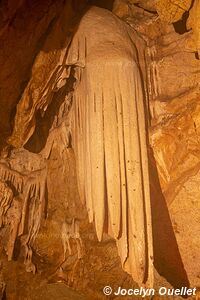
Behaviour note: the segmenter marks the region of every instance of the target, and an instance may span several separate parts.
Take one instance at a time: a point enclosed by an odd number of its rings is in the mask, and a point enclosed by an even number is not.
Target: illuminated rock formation
[[[1,227],[3,226],[8,227],[9,232],[8,241],[6,247],[6,252],[8,256],[8,260],[12,260],[16,240],[18,236],[23,240],[22,244],[25,250],[25,258],[24,262],[26,266],[27,271],[31,271],[35,273],[35,268],[31,261],[32,255],[32,251],[31,246],[35,239],[40,227],[42,217],[44,212],[45,200],[46,176],[45,170],[34,171],[29,174],[22,174],[12,169],[4,163],[0,163],[0,177],[4,182],[1,183]],[[8,186],[12,186],[17,196],[13,197],[13,190]]]
[[[53,97],[54,90],[62,88],[70,74],[70,67],[76,66],[74,76],[77,80],[73,98],[72,113],[72,146],[75,152],[80,198],[87,208],[90,222],[94,221],[98,238],[102,239],[103,231],[107,232],[117,240],[123,267],[130,273],[137,282],[153,284],[152,260],[153,256],[152,249],[151,216],[148,169],[147,144],[144,109],[144,92],[141,80],[141,69],[144,73],[144,65],[139,66],[137,50],[140,55],[144,51],[144,42],[124,24],[110,13],[100,9],[91,8],[82,19],[68,51],[67,46],[58,54],[59,62],[56,53],[51,54],[46,62],[44,51],[40,53],[35,62],[32,73],[32,77],[18,105],[13,135],[8,142],[16,146],[24,145],[33,133],[35,114],[37,110],[46,110]],[[45,72],[55,64],[52,72],[44,73],[38,77],[37,73],[40,68],[40,60],[44,66]],[[60,132],[67,137],[64,125]],[[89,29],[94,22],[94,33]],[[57,133],[56,138],[61,147],[63,141],[59,142]],[[97,24],[96,18],[101,19]],[[131,77],[126,78],[128,72]],[[30,105],[30,110],[25,108]],[[23,131],[20,129],[23,123]],[[109,83],[113,81],[113,86]],[[108,62],[104,63],[105,58]]]
[[[124,288],[137,287],[137,282],[141,285],[176,287],[188,286],[195,287],[200,285],[199,274],[199,197],[200,171],[199,157],[200,112],[199,101],[200,97],[199,22],[199,1],[127,0],[90,0],[86,2],[111,8],[113,3],[113,13],[96,7],[84,6],[86,1],[50,1],[13,1],[0,2],[0,63],[1,67],[0,84],[0,299],[39,299],[41,295],[49,299],[49,293],[59,298],[64,290],[68,298],[78,296],[63,288],[64,284],[86,295],[87,299],[104,299],[102,288],[109,283],[114,290],[120,286]]]
[[[135,46],[141,47],[138,52],[142,52],[143,43],[135,33],[130,31],[128,27],[109,13],[93,7],[83,17],[69,49],[67,64],[79,66],[75,70],[75,75],[78,80],[74,94],[72,110],[72,142],[75,153],[80,197],[86,205],[90,222],[94,221],[98,238],[102,239],[103,231],[107,232],[116,239],[123,266],[133,277],[139,283],[149,281],[148,284],[153,285],[152,264],[153,255],[152,251],[151,214],[149,188],[147,145],[145,123],[143,89],[141,82],[140,67]],[[91,31],[91,25],[95,30]]]

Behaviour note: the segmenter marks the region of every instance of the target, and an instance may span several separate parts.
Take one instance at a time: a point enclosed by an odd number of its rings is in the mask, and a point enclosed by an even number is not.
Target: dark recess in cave
[[[157,11],[155,10],[150,10],[139,5],[139,3],[134,3],[134,7],[135,6],[143,10],[148,13],[156,15],[158,15]]]
[[[187,20],[189,16],[189,13],[194,4],[194,0],[192,0],[191,5],[188,11],[185,12],[182,17],[181,20],[178,21],[173,23],[174,28],[177,33],[182,34],[183,34],[189,31],[187,28]]]
[[[5,290],[3,293],[2,300],[7,300],[6,294]]]
[[[175,31],[180,34],[183,34],[189,31],[188,29],[187,31],[187,25],[186,27],[187,20],[189,16],[189,12],[187,10],[183,15],[181,20],[178,21],[174,23],[173,24]]]
[[[163,195],[159,181],[158,173],[156,163],[153,155],[153,151],[150,147],[149,155],[150,185],[152,216],[153,245],[154,251],[154,265],[159,274],[165,278],[175,288],[188,287],[190,286],[189,282],[180,253],[170,217],[166,201]],[[183,298],[187,298],[186,296],[182,296]]]
[[[66,95],[73,90],[73,86],[75,82],[75,78],[73,76],[73,70],[72,68],[71,74],[68,80],[67,79],[67,84],[54,94],[53,98],[44,115],[43,117],[40,112],[41,111],[37,111],[36,116],[36,126],[35,130],[33,134],[27,143],[26,142],[25,148],[29,151],[34,153],[38,153],[42,150],[46,143],[49,132],[50,129],[53,123],[55,117],[58,113],[60,107],[64,100]]]
[[[107,9],[112,10],[113,6],[114,0],[88,0],[88,4],[91,5],[97,6],[100,7]]]
[[[197,53],[199,52],[195,52],[195,58],[199,60],[200,58],[199,54]]]

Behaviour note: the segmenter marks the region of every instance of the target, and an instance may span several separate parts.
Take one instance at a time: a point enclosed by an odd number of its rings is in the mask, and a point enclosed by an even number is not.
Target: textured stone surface
[[[37,52],[39,44],[44,38],[45,33],[50,25],[51,22],[55,17],[58,10],[55,5],[51,6],[51,1],[47,1],[42,5],[36,1],[30,5],[24,1],[12,1],[12,5],[6,11],[6,8],[2,7],[3,12],[6,14],[5,19],[4,29],[1,33],[0,38],[1,47],[0,54],[0,64],[1,68],[0,83],[1,113],[0,118],[1,142],[2,142],[2,137],[11,131],[10,124],[10,116],[17,102],[18,98],[23,91],[24,85],[29,76],[30,67]],[[15,53],[15,56],[12,55],[14,49]]]
[[[170,23],[176,22],[176,21],[180,20],[184,12],[188,11],[191,5],[192,1],[190,0],[179,1],[175,0],[158,0],[156,3],[156,8],[158,12],[158,13],[163,20]]]
[[[191,1],[119,1],[115,1],[114,12],[140,34],[146,46],[142,65],[146,64],[147,76],[147,103],[149,107],[149,135],[152,152],[149,148],[150,163],[153,231],[154,244],[155,286],[179,286],[183,285],[200,286],[199,261],[199,221],[200,209],[199,205],[200,165],[199,139],[200,133],[200,63],[198,59],[199,43],[199,1],[195,0],[191,8]],[[71,139],[68,122],[63,122],[70,111],[74,79],[72,75],[69,82],[68,95],[63,101],[64,90],[57,94],[46,112],[39,116],[35,109],[32,116],[36,115],[35,124],[30,124],[36,130],[26,146],[31,153],[23,149],[11,151],[11,158],[6,158],[10,153],[6,147],[1,154],[1,160],[9,161],[11,169],[27,174],[47,165],[47,181],[48,201],[45,208],[45,214],[34,242],[30,245],[33,252],[32,259],[37,271],[35,275],[25,272],[23,240],[16,238],[13,261],[8,262],[4,247],[6,243],[7,228],[1,229],[0,258],[0,298],[6,286],[7,299],[37,299],[48,297],[79,299],[85,295],[87,299],[104,299],[102,288],[109,283],[114,288],[121,286],[129,288],[136,286],[131,277],[122,270],[115,241],[107,235],[103,235],[103,241],[99,244],[93,225],[88,223],[87,212],[79,199],[77,182],[75,157],[71,147]],[[28,94],[26,88],[34,60],[45,38],[47,48],[38,59],[38,68],[33,69],[34,80],[30,85],[34,92],[38,81],[43,85],[43,77],[55,67],[48,62],[57,54],[60,58],[60,48],[51,49],[52,45],[62,45],[63,31],[58,24],[56,38],[53,43],[49,34],[52,22],[58,15],[61,23],[63,7],[61,2],[40,1],[28,2],[3,1],[0,7],[1,20],[0,25],[0,38],[1,42],[0,59],[1,68],[0,83],[0,101],[1,105],[0,116],[0,144],[4,143],[11,131],[17,104],[24,94],[24,105]],[[66,252],[67,258],[64,262],[64,243],[69,235],[63,229],[69,228],[70,236],[71,256],[67,245]],[[84,244],[80,251],[76,238],[77,232],[72,225],[80,222],[78,234]],[[29,119],[22,104],[23,124],[29,124]],[[70,23],[66,41],[70,40],[74,23]],[[19,144],[23,144],[28,139],[24,125],[24,134]],[[40,97],[35,92],[34,102],[40,101]],[[70,8],[69,21],[73,14],[74,6]],[[51,102],[44,100],[44,106]],[[79,2],[73,4],[79,8]],[[45,69],[48,63],[51,69]],[[32,110],[28,106],[29,116]],[[75,291],[79,291],[78,297]]]
[[[199,35],[197,12],[198,14],[198,1],[194,1],[190,10],[191,1],[186,2],[180,1],[157,1],[159,18],[152,13],[141,18],[132,8],[133,18],[122,13],[122,17],[132,26],[140,32],[147,42],[146,58],[148,71],[148,90],[151,117],[150,140],[163,196],[163,203],[167,203],[168,209],[180,254],[185,271],[192,286],[199,286],[198,264],[199,258],[198,246],[200,241],[197,233],[199,226],[199,207],[198,203],[199,193],[199,119],[200,113],[199,109],[200,91],[199,83],[200,77],[200,66],[197,53],[198,33]],[[170,266],[170,251],[162,250],[168,252],[168,258],[163,257],[161,246],[158,253],[159,259],[155,258],[155,264],[163,276],[168,277],[168,282],[173,277],[172,272],[169,278],[166,272],[166,260]],[[157,224],[159,218],[156,213],[158,203],[161,203],[157,213],[161,215],[162,205],[162,196],[154,196],[156,204],[152,206],[155,211],[153,223]],[[183,13],[189,10],[189,18],[178,23],[178,28],[167,23],[175,22],[181,20]],[[155,179],[156,175],[152,173],[152,177],[155,193],[159,193],[158,183]],[[154,238],[158,241],[162,235],[155,224]],[[168,240],[167,244],[173,245],[174,241],[170,241],[170,237],[164,234],[161,244],[165,244],[164,239]],[[164,213],[160,218],[167,224],[167,217]],[[186,20],[188,29],[192,28],[192,32],[186,32]],[[155,242],[155,257],[157,257],[156,242]],[[180,267],[179,276],[184,273]],[[162,262],[163,268],[159,265],[158,261]],[[167,229],[163,228],[162,233]]]
[[[51,53],[53,50],[58,52],[62,44],[62,38],[69,40],[71,36],[70,31],[74,31],[66,23],[72,20],[75,10],[81,7],[82,3],[84,4],[84,0],[79,2],[79,4],[69,1],[68,0],[65,9],[61,1],[56,1],[46,0],[44,1],[8,1],[3,1],[1,9],[5,19],[2,25],[3,30],[0,33],[0,41],[1,45],[0,54],[0,65],[1,69],[0,80],[0,97],[1,101],[0,122],[0,131],[1,135],[0,140],[0,148],[4,142],[5,144],[5,139],[12,131],[13,122],[12,118],[15,113],[17,103],[22,94],[31,74],[31,68],[35,58],[45,41],[47,37],[53,28],[57,30],[56,37],[50,46],[47,41],[45,45],[45,53]],[[50,58],[48,57],[52,54],[44,54],[43,62],[40,60],[40,76],[44,72],[42,63]],[[64,28],[68,28],[69,32],[65,32],[64,35],[61,34],[63,26],[62,22],[65,22]],[[57,21],[57,27],[52,25]],[[57,20],[59,15],[61,17]],[[15,54],[13,56],[13,50]]]
[[[34,293],[34,294],[31,298],[31,300],[36,300],[41,299],[48,300],[52,300],[56,299],[61,300],[78,300],[76,299],[83,300],[89,300],[88,295],[87,297],[80,294],[69,288],[64,284],[60,283],[56,283],[58,284],[51,284],[44,286],[40,289],[37,289]]]
[[[192,29],[193,33],[192,37],[191,38],[188,42],[187,44],[188,48],[198,52],[198,55],[200,59],[200,22],[199,18],[200,12],[200,1],[198,0],[196,0],[194,3],[192,8],[191,8],[189,17],[187,23],[187,27],[188,29]]]
[[[200,191],[200,174],[199,170],[188,176],[187,180],[181,187],[178,192],[174,201],[170,206],[170,211],[172,218],[172,223],[176,234],[177,240],[182,257],[184,265],[190,279],[191,285],[199,287],[200,283],[200,277],[198,263],[200,259],[199,252],[199,241],[197,233],[199,229],[200,215],[200,205],[199,201]]]

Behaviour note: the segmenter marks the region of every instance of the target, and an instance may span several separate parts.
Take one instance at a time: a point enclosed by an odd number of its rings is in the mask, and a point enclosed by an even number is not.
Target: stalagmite
[[[138,55],[145,50],[141,48],[137,51],[135,46],[144,47],[140,43],[140,39],[136,34],[132,34],[130,28],[109,12],[94,7],[89,9],[82,19],[70,46],[67,59],[67,65],[76,65],[75,71],[77,80],[74,93],[72,112],[72,141],[75,154],[80,196],[86,204],[90,222],[94,221],[98,239],[102,239],[103,232],[107,232],[116,239],[117,245],[123,268],[132,275],[135,281],[146,286],[153,286],[153,262],[151,213],[149,186],[147,143],[145,120],[143,87],[141,83],[141,75]]]

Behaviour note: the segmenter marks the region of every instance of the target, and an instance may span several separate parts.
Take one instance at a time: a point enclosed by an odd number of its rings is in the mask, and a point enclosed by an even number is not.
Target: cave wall
[[[80,1],[76,2],[72,1],[42,1],[16,1],[2,1],[0,5],[1,16],[0,39],[1,46],[0,53],[0,64],[1,68],[0,81],[0,97],[1,101],[0,120],[0,146],[5,145],[5,139],[11,134],[13,127],[13,120],[16,110],[16,106],[31,75],[31,68],[38,52],[45,43],[47,52],[54,51],[62,46],[63,41],[68,37],[69,42],[72,35],[73,29],[76,23],[75,16],[82,7],[85,1]],[[54,36],[56,37],[48,46],[48,35],[53,31],[57,31]],[[68,32],[61,34],[63,28],[67,28]]]
[[[198,1],[186,1],[180,4],[173,1],[116,1],[114,11],[122,18],[141,33],[146,40],[147,44],[146,62],[148,75],[150,124],[149,135],[153,153],[151,161],[151,169],[155,163],[159,180],[159,185],[152,170],[152,176],[154,188],[158,192],[160,187],[169,212],[169,219],[172,224],[183,265],[191,284],[199,287],[198,270],[197,263],[200,259],[198,249],[199,241],[196,231],[199,225],[199,179],[199,109],[200,91],[199,87],[200,73],[200,62],[198,52],[198,27],[199,17],[197,17],[199,6]],[[160,216],[167,224],[167,220],[161,212],[162,196],[158,197],[154,193],[153,207],[157,207],[156,201],[160,202]],[[166,263],[161,254],[163,250],[159,247],[159,260],[164,264]],[[167,235],[165,238],[172,247],[173,243]],[[159,232],[155,229],[155,238],[159,239]],[[179,268],[179,277],[185,272]],[[155,216],[155,227],[157,221]],[[161,243],[165,244],[163,239]],[[137,3],[136,7],[133,2]]]

